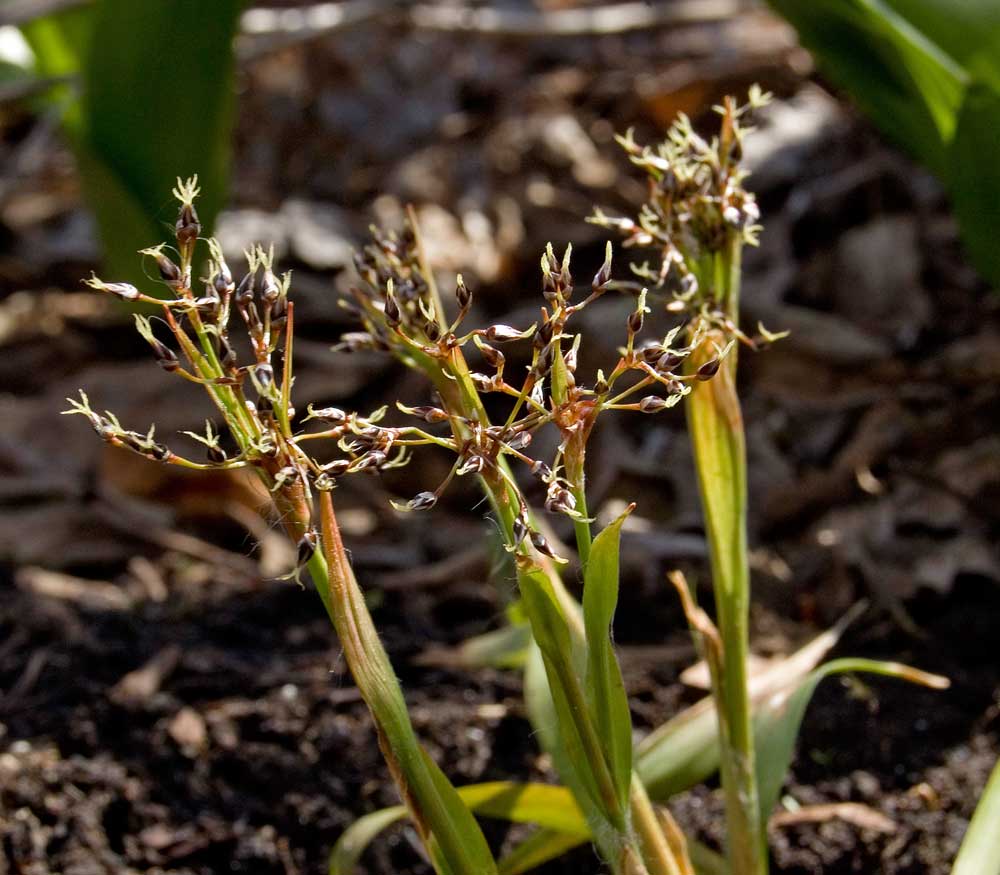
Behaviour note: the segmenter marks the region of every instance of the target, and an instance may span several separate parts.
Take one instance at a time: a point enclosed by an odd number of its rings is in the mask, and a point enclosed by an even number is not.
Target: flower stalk
[[[199,462],[180,456],[156,440],[153,428],[145,435],[125,429],[113,414],[95,412],[84,394],[65,412],[84,415],[104,440],[157,461],[198,469],[252,468],[271,495],[281,524],[298,548],[298,567],[288,576],[297,578],[307,568],[340,641],[349,669],[372,716],[385,761],[438,875],[496,875],[496,864],[474,816],[420,744],[411,723],[402,691],[369,613],[339,534],[331,493],[338,477],[357,472],[382,470],[403,463],[410,446],[432,442],[434,438],[414,428],[391,429],[380,426],[381,410],[366,417],[332,408],[309,411],[296,427],[292,404],[294,308],[288,298],[290,275],[279,278],[273,273],[273,254],[257,247],[247,253],[249,272],[236,286],[216,240],[207,241],[210,256],[204,294],[196,297],[192,289],[192,274],[200,230],[194,203],[198,190],[195,178],[178,184],[175,194],[182,205],[176,227],[178,263],[174,263],[161,246],[142,251],[155,262],[173,298],[159,299],[126,284],[90,279],[89,286],[122,299],[160,305],[162,317],[188,366],[154,331],[154,320],[137,315],[137,327],[163,369],[206,388],[239,452],[228,458],[210,421],[203,435],[186,433],[206,448],[208,461]],[[246,327],[253,360],[241,366],[230,341],[230,316],[237,310]],[[344,457],[322,464],[306,451],[307,440],[335,440]],[[299,425],[316,419],[330,426],[322,431],[302,431]],[[315,510],[316,494],[319,498],[318,524]]]
[[[716,110],[721,117],[719,134],[708,141],[697,134],[684,115],[672,126],[664,143],[655,148],[638,146],[630,133],[619,141],[634,163],[648,174],[650,195],[637,218],[611,218],[598,211],[591,221],[620,231],[628,245],[659,250],[659,266],[633,266],[634,273],[653,290],[669,295],[668,311],[686,316],[685,336],[689,353],[684,372],[692,387],[686,411],[703,509],[716,609],[717,636],[703,642],[717,706],[721,778],[726,803],[728,856],[732,875],[767,875],[768,857],[755,768],[755,752],[748,678],[750,583],[746,534],[747,484],[745,434],[736,383],[738,342],[755,349],[778,338],[761,327],[759,337],[749,337],[738,327],[742,246],[757,243],[759,211],[752,195],[742,186],[747,174],[740,166],[743,136],[751,130],[744,119],[770,97],[754,87],[745,106],[728,97]]]

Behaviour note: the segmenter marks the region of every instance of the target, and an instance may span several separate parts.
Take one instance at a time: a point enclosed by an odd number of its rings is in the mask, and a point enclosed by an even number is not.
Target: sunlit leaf
[[[1000,762],[998,762],[992,773],[968,828],[952,871],[952,875],[1000,875],[1000,787]]]
[[[620,535],[622,525],[630,512],[631,508],[605,528],[594,540],[584,574],[583,610],[587,642],[587,691],[590,705],[622,807],[626,808],[632,771],[632,731],[630,711],[620,669],[611,640],[611,626],[618,600]]]
[[[589,829],[571,793],[563,787],[535,783],[491,782],[457,788],[455,792],[465,805],[478,815],[545,827],[561,837],[562,846],[565,850],[589,839]],[[342,834],[332,851],[329,863],[330,875],[352,875],[368,845],[383,831],[408,815],[404,806],[395,806],[360,817]],[[510,875],[525,869],[504,869]]]

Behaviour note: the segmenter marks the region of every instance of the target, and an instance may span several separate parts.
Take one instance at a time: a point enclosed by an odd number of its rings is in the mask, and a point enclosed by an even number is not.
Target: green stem
[[[754,747],[747,674],[750,585],[746,533],[747,481],[745,435],[736,386],[736,358],[731,354],[712,380],[697,384],[688,401],[687,412],[706,524],[719,633],[723,649],[721,676],[713,677],[713,694],[717,697],[720,740],[720,767],[727,812],[729,857],[733,875],[764,875],[767,871],[766,839],[761,818],[754,762]],[[731,320],[736,323],[739,288],[739,241],[734,239],[728,250],[717,256],[709,277]],[[692,370],[715,356],[725,338],[712,331],[690,357]]]
[[[376,724],[382,749],[395,781],[432,856],[437,847],[450,875],[487,875],[496,871],[485,839],[466,807],[456,816],[454,800],[446,797],[455,793],[454,788],[444,788],[434,774],[435,767],[423,751],[413,729],[402,692],[358,586],[341,540],[329,492],[322,492],[320,498],[322,529],[322,550],[317,550],[307,563],[314,583],[335,628],[349,668]]]

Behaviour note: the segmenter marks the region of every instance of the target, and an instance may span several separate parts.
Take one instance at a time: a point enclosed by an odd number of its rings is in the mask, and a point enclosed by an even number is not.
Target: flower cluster
[[[707,140],[699,135],[686,115],[679,115],[663,142],[654,147],[638,145],[631,130],[618,140],[634,165],[646,172],[649,194],[637,217],[610,217],[599,209],[589,218],[590,222],[620,233],[624,246],[656,251],[658,263],[651,266],[648,262],[632,265],[637,283],[669,295],[668,310],[688,317],[700,323],[706,332],[714,329],[753,348],[780,338],[758,325],[758,336],[751,337],[741,332],[734,316],[737,302],[730,299],[731,277],[720,275],[720,267],[739,273],[738,250],[744,245],[757,245],[760,213],[753,194],[743,186],[749,173],[741,164],[743,138],[754,130],[747,121],[753,111],[768,104],[772,96],[753,86],[744,105],[729,97],[713,109],[722,117],[719,133]]]
[[[677,342],[679,328],[658,339],[641,339],[647,308],[645,291],[640,291],[623,327],[624,342],[618,359],[608,371],[599,370],[588,383],[579,379],[578,364],[581,336],[571,331],[571,318],[613,288],[611,245],[599,270],[581,291],[571,273],[571,247],[559,258],[550,244],[541,258],[541,292],[544,302],[536,323],[522,330],[502,323],[465,331],[463,327],[473,296],[460,275],[455,284],[456,315],[449,320],[433,278],[423,259],[418,234],[412,221],[398,234],[375,231],[372,242],[356,255],[355,264],[361,283],[351,289],[351,300],[344,303],[358,317],[363,329],[343,336],[341,350],[372,349],[388,351],[427,374],[438,392],[436,406],[400,409],[431,424],[446,423],[450,432],[433,440],[457,454],[450,473],[436,490],[417,495],[401,508],[414,511],[432,507],[455,475],[478,474],[493,488],[493,495],[518,504],[508,546],[512,551],[527,541],[543,554],[553,555],[534,523],[508,463],[522,463],[545,486],[545,509],[588,523],[583,500],[583,463],[587,442],[599,414],[607,410],[631,410],[650,414],[672,407],[690,391],[690,383],[712,378],[726,349],[691,373],[684,373],[684,362],[701,337],[683,345]],[[546,461],[532,457],[528,448],[536,432],[548,425],[558,429],[561,440],[554,459]],[[502,346],[519,343],[531,349],[526,373],[520,380],[511,375]],[[490,420],[483,399],[492,393],[508,399],[507,412],[500,422]],[[465,353],[471,348],[482,362],[480,371],[470,368]]]

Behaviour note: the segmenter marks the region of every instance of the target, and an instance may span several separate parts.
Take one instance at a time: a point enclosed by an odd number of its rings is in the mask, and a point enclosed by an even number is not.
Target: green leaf
[[[401,805],[375,811],[363,816],[355,821],[341,834],[330,855],[328,866],[329,875],[353,875],[362,855],[368,846],[379,834],[407,816],[407,809]]]
[[[463,802],[462,797],[427,752],[421,748],[425,764],[435,788],[439,799],[449,821],[449,828],[455,830],[462,840],[464,859],[472,872],[488,875],[497,872],[496,863],[480,829],[468,806]],[[464,875],[463,871],[457,871],[454,875]]]
[[[989,46],[1000,32],[1000,4],[993,0],[890,0],[885,0],[886,4],[912,24],[918,30],[929,37],[955,60],[968,69],[970,58]]]
[[[519,875],[558,857],[589,840],[589,835],[583,839],[555,831],[542,829],[536,832],[517,845],[504,857],[499,862],[498,868],[500,875]]]
[[[596,791],[587,789],[569,747],[564,743],[559,718],[550,688],[544,660],[538,646],[532,646],[525,668],[524,679],[524,695],[527,712],[541,749],[548,754],[562,783],[568,787],[583,814],[602,856],[612,859],[617,850],[617,846],[612,839],[613,831],[608,829],[606,816],[598,800],[594,799]],[[534,860],[534,850],[528,856]]]
[[[975,83],[968,89],[958,119],[955,135],[948,151],[949,175],[954,208],[957,215],[964,244],[983,275],[995,285],[1000,286],[1000,249],[996,242],[1000,227],[1000,162],[996,157],[998,133],[1000,129],[1000,92],[985,84]]]
[[[662,801],[705,780],[718,769],[719,757],[715,706],[712,697],[708,696],[674,717],[640,742],[637,749],[636,770],[652,798]],[[794,690],[822,660],[832,647],[838,642],[844,631],[867,606],[862,601],[831,628],[822,633],[786,658],[750,678],[749,691],[754,712],[758,712],[768,698]]]
[[[136,264],[135,250],[162,241],[176,216],[171,191],[177,177],[199,174],[202,192],[197,205],[203,226],[208,233],[228,191],[231,136],[235,106],[233,43],[243,0],[218,0],[208,5],[200,0],[100,0],[91,6],[33,22],[23,30],[36,54],[38,72],[51,76],[80,74],[82,97],[70,100],[67,88],[64,127],[79,161],[84,191],[97,216],[109,269],[114,279],[140,282],[145,278]]]
[[[804,45],[815,53],[821,69],[848,92],[889,138],[908,149],[943,177],[946,165],[945,153],[967,78],[960,65],[945,50],[882,0],[816,0],[807,4],[792,0],[770,0],[772,6],[795,26]]]
[[[506,625],[498,629],[467,639],[452,651],[442,655],[442,660],[435,656],[431,660],[469,668],[487,667],[517,669],[523,668],[532,640],[530,628],[526,622],[518,622]]]
[[[621,672],[611,640],[612,624],[619,594],[619,560],[621,527],[633,508],[629,507],[623,514],[607,526],[594,540],[584,575],[583,610],[587,644],[587,666],[586,685],[590,707],[622,808],[627,808],[632,771],[632,728],[630,712]]]
[[[512,849],[499,863],[499,875],[519,875],[558,857],[586,841],[569,835],[546,829],[540,829]],[[699,842],[688,839],[687,844],[688,855],[698,875],[730,875],[729,867],[724,857]]]
[[[920,671],[901,664],[857,658],[847,658],[830,661],[812,672],[788,694],[768,697],[755,711],[755,730],[758,779],[762,817],[765,823],[778,799],[794,753],[796,741],[805,711],[819,683],[827,677],[846,672],[860,672],[888,676],[939,689],[948,687],[947,679]]]
[[[1000,800],[1000,762],[995,766],[968,828],[952,871],[952,875],[1000,875]]]
[[[521,823],[538,825],[553,831],[562,838],[565,849],[589,840],[589,829],[570,792],[564,787],[537,783],[491,782],[454,789],[462,803],[478,815]],[[331,854],[329,865],[330,875],[352,875],[364,851],[377,835],[408,815],[405,806],[395,806],[363,816],[353,823],[339,838]]]

